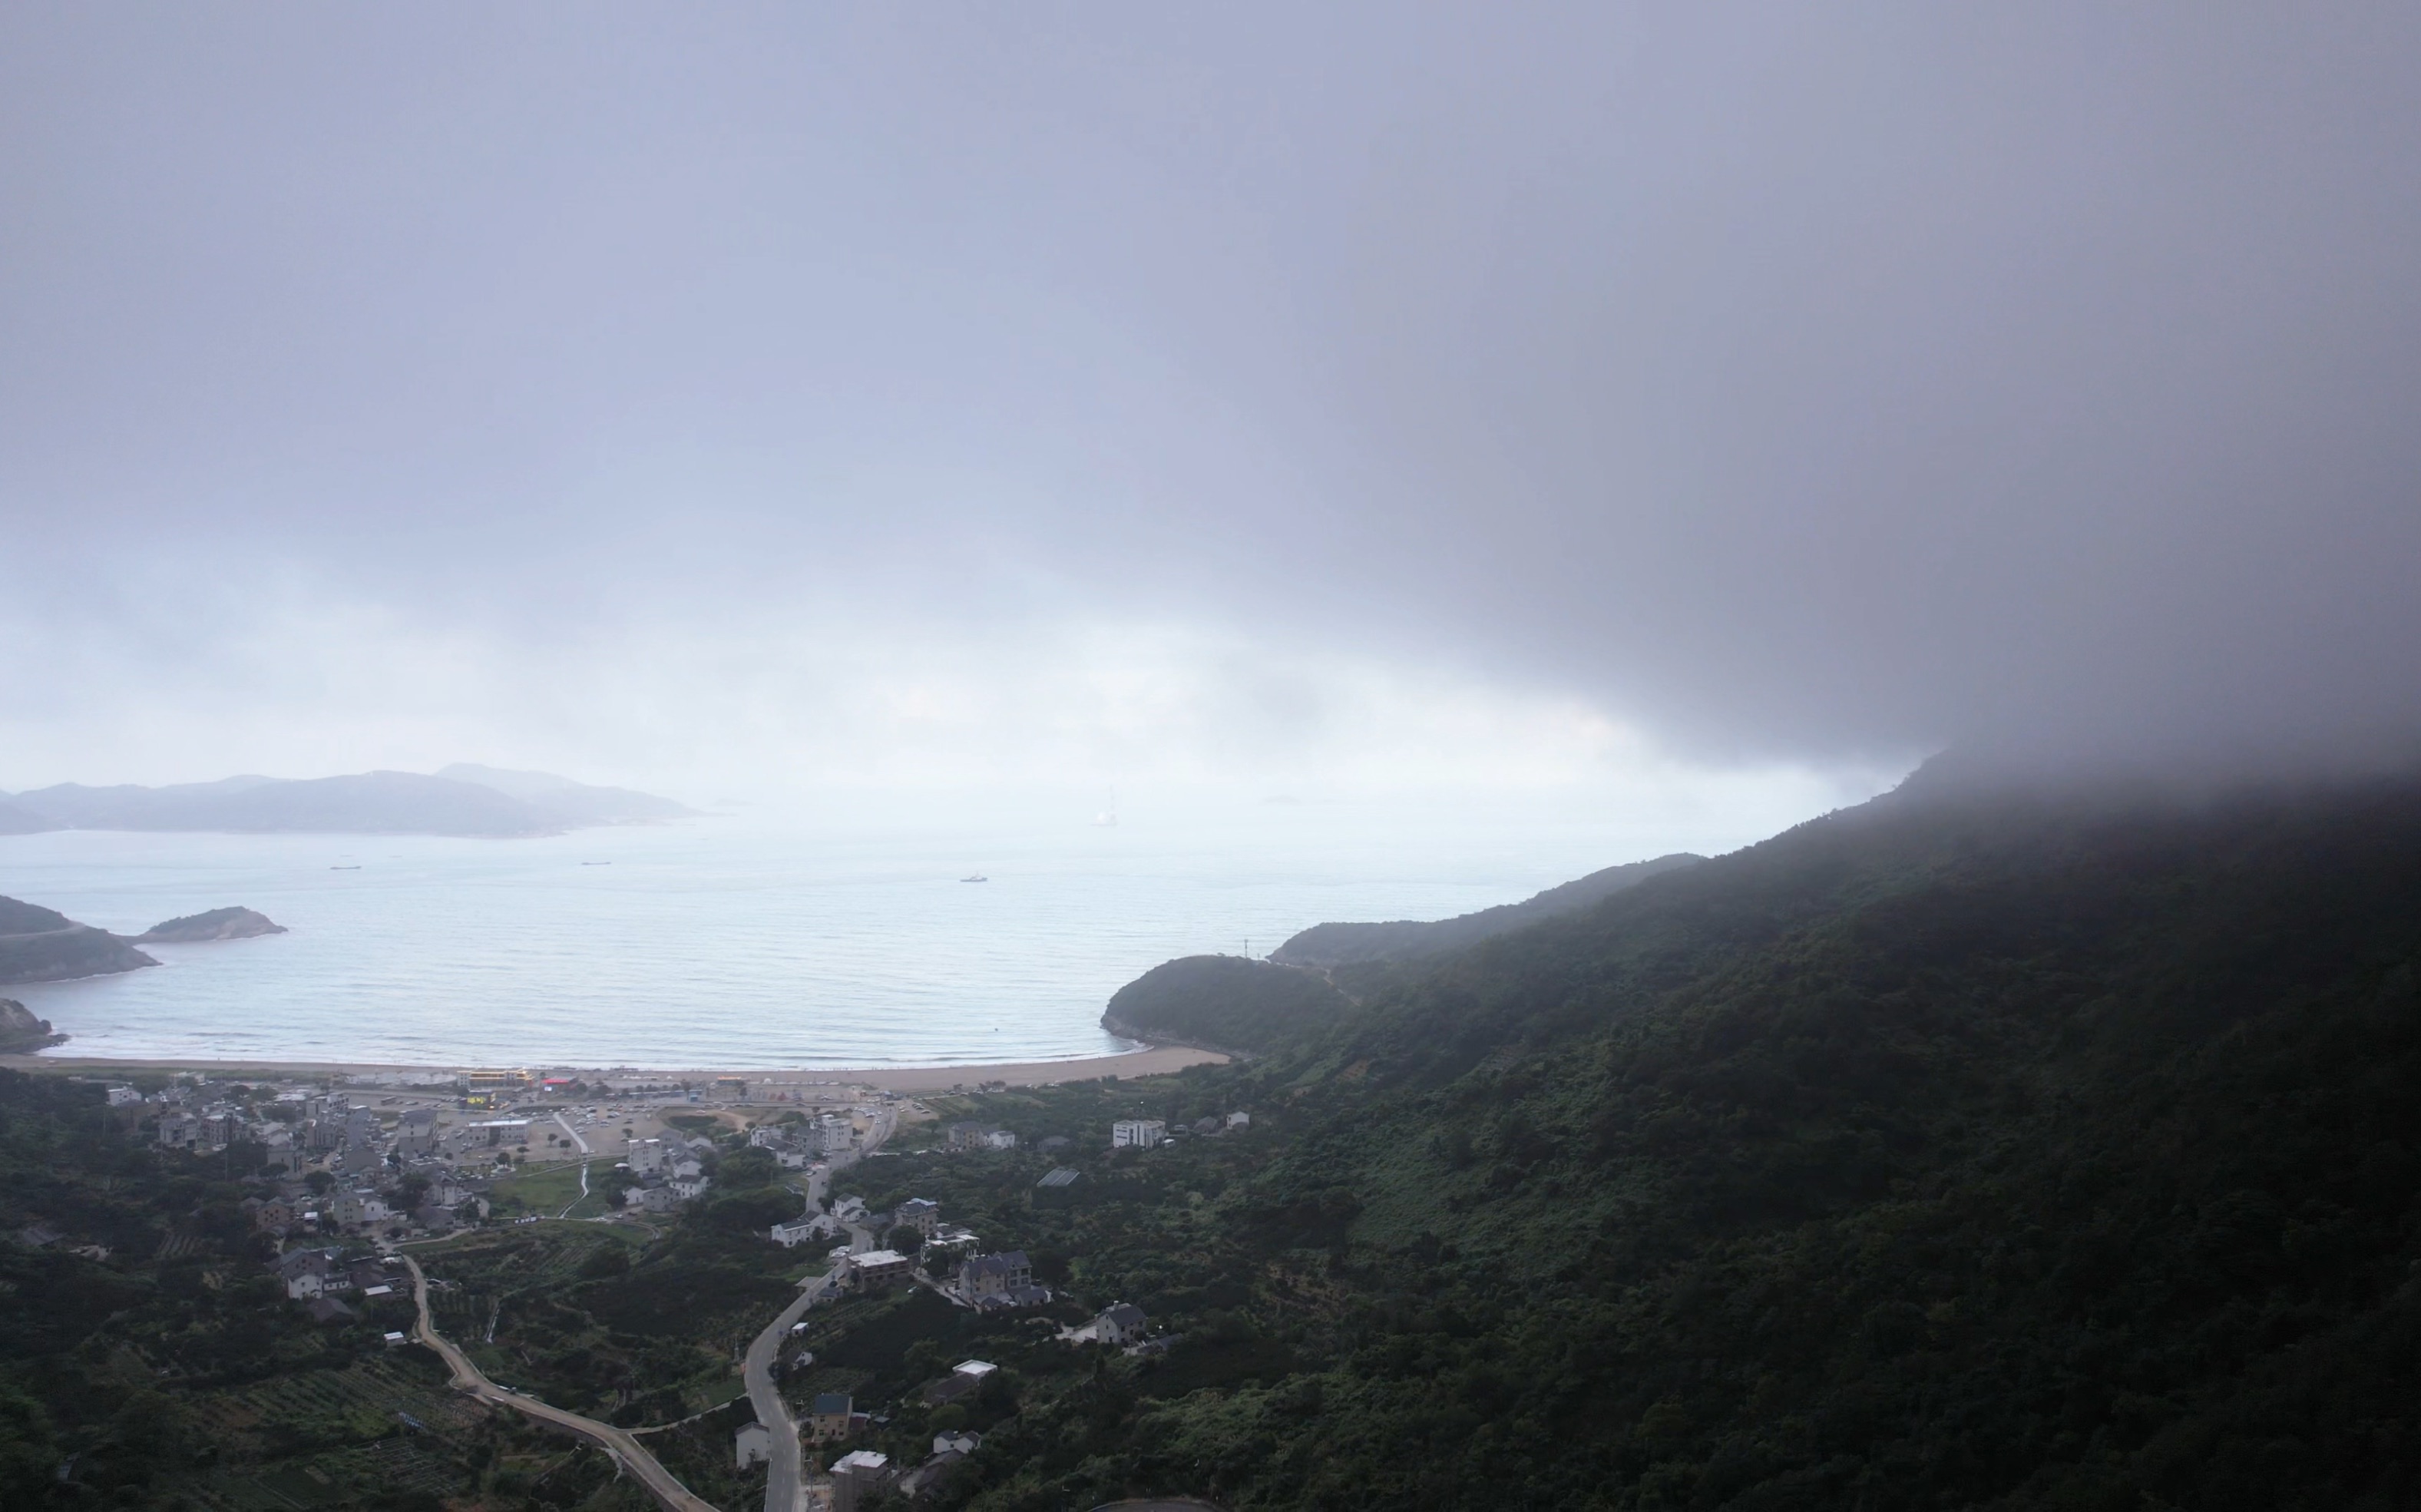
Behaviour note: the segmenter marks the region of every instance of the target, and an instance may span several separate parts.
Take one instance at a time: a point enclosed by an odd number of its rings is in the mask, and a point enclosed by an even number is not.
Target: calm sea
[[[1630,826],[1539,817],[1454,820],[1304,810],[1104,829],[1079,820],[882,830],[726,818],[529,840],[70,833],[0,838],[0,891],[122,933],[221,904],[258,908],[291,932],[238,943],[148,947],[163,966],[104,978],[6,989],[73,1037],[65,1054],[469,1063],[772,1068],[959,1064],[1083,1057],[1126,1048],[1097,1024],[1110,993],[1152,965],[1183,953],[1268,951],[1292,932],[1322,920],[1443,917],[1519,898],[1572,876],[1672,847]]]

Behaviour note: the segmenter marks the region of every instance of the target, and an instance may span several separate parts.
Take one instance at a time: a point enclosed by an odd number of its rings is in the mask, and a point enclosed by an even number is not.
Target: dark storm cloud
[[[508,645],[662,614],[710,626],[726,604],[878,602],[933,617],[1175,615],[1584,690],[1702,753],[1835,755],[2018,733],[2060,747],[2159,738],[2247,748],[2364,748],[2421,730],[2421,290],[2420,17],[2405,7],[1384,7],[629,8],[15,8],[0,20],[0,477],[14,594],[70,623],[126,600],[125,563],[164,559],[222,585],[177,636],[206,643],[252,572],[291,569],[432,623],[485,625]]]

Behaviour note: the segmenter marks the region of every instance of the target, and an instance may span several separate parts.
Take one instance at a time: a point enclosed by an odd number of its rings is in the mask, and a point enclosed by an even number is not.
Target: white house
[[[770,1430],[763,1424],[753,1421],[739,1428],[735,1435],[735,1454],[737,1468],[743,1471],[758,1463],[770,1463]]]
[[[830,1470],[835,1492],[835,1512],[854,1512],[864,1499],[870,1497],[889,1482],[892,1473],[887,1457],[876,1450],[856,1450],[845,1455]]]
[[[662,1140],[651,1138],[631,1142],[626,1156],[626,1163],[634,1175],[661,1174],[668,1171],[676,1154]]]
[[[1133,1304],[1119,1302],[1102,1311],[1092,1322],[1093,1338],[1101,1343],[1121,1346],[1138,1341],[1145,1335],[1148,1319],[1143,1310]]]
[[[773,1241],[788,1248],[820,1238],[840,1236],[844,1227],[828,1214],[815,1213],[791,1222],[772,1225],[770,1236]]]
[[[1152,1147],[1163,1142],[1165,1136],[1164,1121],[1153,1119],[1121,1119],[1113,1124],[1113,1147]]]

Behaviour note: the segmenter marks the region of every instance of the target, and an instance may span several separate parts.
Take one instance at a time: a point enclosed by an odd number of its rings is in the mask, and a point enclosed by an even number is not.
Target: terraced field
[[[441,1496],[460,1491],[471,1474],[466,1460],[471,1441],[485,1425],[486,1410],[446,1389],[432,1363],[417,1368],[400,1359],[289,1376],[200,1397],[191,1403],[194,1423],[218,1442],[228,1463],[189,1489],[199,1501],[222,1512],[282,1512],[358,1503],[366,1488]]]

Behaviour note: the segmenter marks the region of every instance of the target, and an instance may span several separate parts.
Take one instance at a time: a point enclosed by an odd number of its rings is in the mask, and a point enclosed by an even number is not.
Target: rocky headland
[[[66,1041],[70,1037],[53,1032],[50,1021],[37,1017],[22,1003],[12,999],[0,998],[0,1053],[12,1054],[30,1053]]]
[[[55,911],[11,898],[0,897],[0,985],[67,980],[122,973],[160,963],[136,946],[137,943],[180,943],[241,939],[285,932],[285,928],[249,908],[230,907],[164,921],[132,941],[69,918]]]
[[[155,959],[112,933],[72,920],[52,910],[0,896],[0,984],[56,981],[123,972],[159,964]]]

